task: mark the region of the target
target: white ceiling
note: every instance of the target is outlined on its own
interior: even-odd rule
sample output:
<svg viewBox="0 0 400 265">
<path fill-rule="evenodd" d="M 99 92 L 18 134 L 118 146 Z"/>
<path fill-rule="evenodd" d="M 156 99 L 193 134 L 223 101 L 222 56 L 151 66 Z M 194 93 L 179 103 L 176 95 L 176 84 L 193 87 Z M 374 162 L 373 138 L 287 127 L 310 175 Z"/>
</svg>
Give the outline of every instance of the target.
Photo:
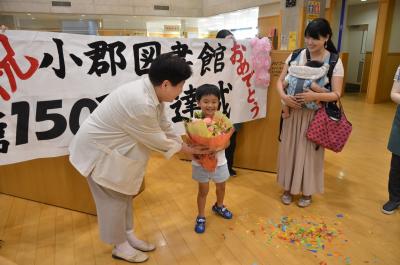
<svg viewBox="0 0 400 265">
<path fill-rule="evenodd" d="M 354 5 L 365 4 L 378 2 L 380 0 L 368 0 L 363 2 L 360 0 L 349 0 L 347 1 L 348 5 Z"/>
<path fill-rule="evenodd" d="M 182 25 L 184 23 L 186 27 L 198 27 L 202 31 L 214 31 L 223 28 L 233 29 L 240 27 L 252 27 L 252 19 L 258 16 L 258 8 L 251 8 L 209 17 L 198 18 L 192 17 L 188 18 L 176 17 L 132 16 L 106 15 L 65 14 L 48 14 L 36 13 L 32 14 L 22 13 L 11 13 L 13 14 L 0 13 L 0 15 L 10 15 L 14 16 L 14 21 L 19 21 L 19 28 L 34 29 L 39 29 L 47 25 L 48 28 L 55 28 L 60 27 L 62 20 L 93 20 L 102 21 L 103 27 L 109 29 L 146 29 L 149 22 L 154 27 L 163 28 L 163 25 Z M 350 5 L 358 5 L 378 2 L 378 0 L 368 0 L 364 2 L 360 0 L 349 0 L 346 2 Z"/>
</svg>

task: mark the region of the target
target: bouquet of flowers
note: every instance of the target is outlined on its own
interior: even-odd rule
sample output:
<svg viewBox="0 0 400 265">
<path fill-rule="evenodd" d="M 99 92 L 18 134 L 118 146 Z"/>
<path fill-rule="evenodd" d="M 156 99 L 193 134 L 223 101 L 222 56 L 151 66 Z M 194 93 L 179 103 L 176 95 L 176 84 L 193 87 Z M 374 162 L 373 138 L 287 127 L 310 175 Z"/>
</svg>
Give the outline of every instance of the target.
<svg viewBox="0 0 400 265">
<path fill-rule="evenodd" d="M 195 112 L 195 118 L 191 119 L 189 122 L 185 122 L 185 126 L 186 132 L 189 138 L 192 143 L 201 145 L 209 147 L 211 149 L 216 150 L 224 148 L 229 140 L 234 131 L 234 129 L 231 122 L 225 115 L 220 112 L 216 112 L 212 118 L 203 117 L 201 110 L 200 112 Z M 214 172 L 217 165 L 217 159 L 214 154 L 210 154 L 206 155 L 199 155 L 195 156 L 195 157 L 203 168 L 210 172 Z"/>
</svg>

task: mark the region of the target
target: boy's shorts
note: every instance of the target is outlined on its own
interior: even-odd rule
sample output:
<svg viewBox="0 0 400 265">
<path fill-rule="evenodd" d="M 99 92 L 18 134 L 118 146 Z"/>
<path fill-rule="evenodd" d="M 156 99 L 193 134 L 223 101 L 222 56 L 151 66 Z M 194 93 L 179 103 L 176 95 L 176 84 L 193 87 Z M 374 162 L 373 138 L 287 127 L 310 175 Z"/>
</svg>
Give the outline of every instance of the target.
<svg viewBox="0 0 400 265">
<path fill-rule="evenodd" d="M 200 166 L 192 165 L 192 178 L 197 181 L 201 183 L 207 183 L 211 180 L 215 182 L 216 183 L 220 183 L 224 182 L 229 179 L 230 176 L 226 162 L 224 165 L 218 166 L 214 172 L 210 172 L 206 170 L 202 167 Z"/>
</svg>

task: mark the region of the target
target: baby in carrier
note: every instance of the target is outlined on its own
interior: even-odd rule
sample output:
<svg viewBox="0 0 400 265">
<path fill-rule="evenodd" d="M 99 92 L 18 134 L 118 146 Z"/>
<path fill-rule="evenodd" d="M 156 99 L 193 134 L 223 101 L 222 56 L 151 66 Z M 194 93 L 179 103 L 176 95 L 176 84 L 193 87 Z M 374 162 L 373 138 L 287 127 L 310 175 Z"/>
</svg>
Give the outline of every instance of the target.
<svg viewBox="0 0 400 265">
<path fill-rule="evenodd" d="M 304 66 L 299 66 L 295 60 L 290 65 L 288 72 L 283 83 L 285 89 L 287 94 L 293 96 L 299 93 L 303 93 L 307 89 L 320 93 L 329 92 L 329 90 L 323 87 L 329 82 L 327 75 L 329 68 L 329 64 L 325 64 L 322 62 L 313 60 L 309 60 Z M 317 102 L 307 102 L 302 106 L 316 111 L 321 105 Z M 287 118 L 290 114 L 290 108 L 282 102 L 282 118 Z M 321 88 L 312 86 L 312 82 L 316 82 Z"/>
</svg>

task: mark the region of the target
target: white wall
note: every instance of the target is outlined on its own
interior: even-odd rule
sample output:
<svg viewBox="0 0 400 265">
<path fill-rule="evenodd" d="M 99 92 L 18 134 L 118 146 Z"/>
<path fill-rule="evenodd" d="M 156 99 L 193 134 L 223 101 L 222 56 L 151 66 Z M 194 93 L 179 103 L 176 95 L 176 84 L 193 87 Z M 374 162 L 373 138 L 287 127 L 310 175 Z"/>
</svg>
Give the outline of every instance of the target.
<svg viewBox="0 0 400 265">
<path fill-rule="evenodd" d="M 276 3 L 280 3 L 280 0 L 240 0 L 242 1 L 234 0 L 203 0 L 203 16 L 210 16 L 229 12 L 252 7 L 260 6 L 266 4 Z"/>
<path fill-rule="evenodd" d="M 400 51 L 400 32 L 399 28 L 400 22 L 400 0 L 396 0 L 395 5 L 395 10 L 394 10 L 392 23 L 390 39 L 389 46 L 389 52 L 395 53 L 393 52 L 399 53 Z"/>
<path fill-rule="evenodd" d="M 259 17 L 265 17 L 276 16 L 280 14 L 280 12 L 281 6 L 279 0 L 278 2 L 269 4 L 266 4 L 259 7 Z"/>
<path fill-rule="evenodd" d="M 188 1 L 176 0 L 69 0 L 71 3 L 71 7 L 52 7 L 51 0 L 0 0 L 0 10 L 4 12 L 54 13 L 89 14 L 101 14 L 124 15 L 143 15 L 166 16 L 184 16 L 188 17 L 197 16 L 202 16 L 203 8 L 202 0 L 192 0 Z M 167 5 L 171 8 L 167 11 L 154 10 L 154 5 Z"/>
<path fill-rule="evenodd" d="M 371 3 L 369 4 L 352 5 L 348 7 L 347 17 L 347 21 L 346 26 L 367 25 L 368 25 L 368 29 L 366 45 L 366 51 L 373 51 L 373 46 L 375 35 L 378 11 L 378 7 L 379 7 L 378 3 Z M 348 48 L 348 43 L 344 43 L 343 47 L 345 52 Z M 343 30 L 345 30 L 348 37 L 348 31 L 347 27 Z"/>
<path fill-rule="evenodd" d="M 376 3 L 365 4 L 355 5 L 350 5 L 346 6 L 345 12 L 345 16 L 343 26 L 341 51 L 348 52 L 350 43 L 349 41 L 350 37 L 349 33 L 348 26 L 363 25 L 368 25 L 368 35 L 366 47 L 366 51 L 372 51 L 375 34 L 376 25 L 378 12 L 378 4 Z M 333 35 L 332 39 L 336 47 L 338 43 L 339 25 L 340 19 L 341 5 L 340 3 L 336 5 L 334 13 L 335 20 L 335 24 L 332 25 Z"/>
</svg>

